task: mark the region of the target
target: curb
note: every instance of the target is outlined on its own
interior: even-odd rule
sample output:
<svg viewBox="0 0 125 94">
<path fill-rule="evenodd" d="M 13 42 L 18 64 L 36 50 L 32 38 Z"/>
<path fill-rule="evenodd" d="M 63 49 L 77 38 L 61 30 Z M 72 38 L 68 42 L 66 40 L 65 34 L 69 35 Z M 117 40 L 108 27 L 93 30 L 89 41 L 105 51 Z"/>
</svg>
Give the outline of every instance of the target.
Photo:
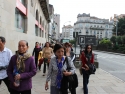
<svg viewBox="0 0 125 94">
<path fill-rule="evenodd" d="M 106 53 L 118 55 L 125 56 L 125 54 L 118 53 L 112 52 L 103 51 L 97 50 L 92 50 L 94 51 Z"/>
</svg>

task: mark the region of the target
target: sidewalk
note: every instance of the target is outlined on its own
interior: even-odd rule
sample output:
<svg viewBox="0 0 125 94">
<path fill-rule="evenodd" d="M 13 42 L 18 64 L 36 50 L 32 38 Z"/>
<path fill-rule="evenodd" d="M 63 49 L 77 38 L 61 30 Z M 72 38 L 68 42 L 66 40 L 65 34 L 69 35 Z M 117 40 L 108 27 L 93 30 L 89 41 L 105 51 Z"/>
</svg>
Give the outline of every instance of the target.
<svg viewBox="0 0 125 94">
<path fill-rule="evenodd" d="M 89 84 L 88 86 L 89 90 L 89 94 L 125 94 L 125 82 L 124 82 L 110 74 L 99 68 L 99 70 L 98 68 L 95 75 L 91 75 L 90 78 Z M 44 88 L 46 76 L 44 78 L 42 75 L 42 71 L 38 71 L 36 75 L 36 76 L 33 77 L 33 83 L 32 94 L 50 94 L 49 91 L 50 89 L 47 91 L 46 92 Z M 83 77 L 79 74 L 79 70 L 77 68 L 76 72 L 78 76 L 79 84 L 79 85 L 77 89 L 77 94 L 83 94 L 83 83 L 82 85 L 83 81 Z M 3 82 L 2 85 L 0 87 L 0 94 L 9 94 L 5 85 L 4 84 Z"/>
</svg>

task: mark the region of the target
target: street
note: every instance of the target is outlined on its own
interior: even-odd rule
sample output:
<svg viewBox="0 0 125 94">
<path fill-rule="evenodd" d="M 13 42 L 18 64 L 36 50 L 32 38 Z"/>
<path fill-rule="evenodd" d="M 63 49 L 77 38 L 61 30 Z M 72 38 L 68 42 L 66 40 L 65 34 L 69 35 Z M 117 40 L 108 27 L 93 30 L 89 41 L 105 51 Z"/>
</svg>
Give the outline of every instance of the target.
<svg viewBox="0 0 125 94">
<path fill-rule="evenodd" d="M 125 56 L 118 55 L 112 54 L 101 52 L 94 51 L 94 53 L 98 54 L 97 57 L 99 63 L 99 67 L 104 70 L 108 72 L 122 80 L 125 81 Z"/>
<path fill-rule="evenodd" d="M 124 81 L 125 81 L 124 77 L 125 79 L 125 56 L 122 56 L 118 54 L 119 55 L 108 53 L 104 52 L 106 53 L 99 51 L 93 51 L 96 55 L 97 53 L 97 59 L 99 60 L 97 60 L 99 63 L 99 68 L 100 68 L 110 73 L 116 77 Z M 80 50 L 79 52 L 80 48 L 78 47 L 76 49 L 76 53 L 79 54 Z M 75 47 L 74 50 L 75 52 Z"/>
</svg>

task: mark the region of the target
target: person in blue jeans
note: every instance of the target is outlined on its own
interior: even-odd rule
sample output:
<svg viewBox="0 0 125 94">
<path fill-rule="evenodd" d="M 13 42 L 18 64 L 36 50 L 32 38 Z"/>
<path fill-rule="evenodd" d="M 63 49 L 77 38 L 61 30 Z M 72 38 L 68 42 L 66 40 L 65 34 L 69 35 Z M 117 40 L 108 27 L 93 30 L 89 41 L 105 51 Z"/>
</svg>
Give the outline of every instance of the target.
<svg viewBox="0 0 125 94">
<path fill-rule="evenodd" d="M 94 54 L 92 52 L 92 46 L 90 45 L 86 45 L 85 50 L 81 52 L 80 58 L 82 62 L 82 66 L 83 78 L 83 88 L 84 94 L 88 94 L 88 86 L 90 74 L 88 73 L 89 67 L 88 68 L 88 63 L 94 63 Z"/>
</svg>

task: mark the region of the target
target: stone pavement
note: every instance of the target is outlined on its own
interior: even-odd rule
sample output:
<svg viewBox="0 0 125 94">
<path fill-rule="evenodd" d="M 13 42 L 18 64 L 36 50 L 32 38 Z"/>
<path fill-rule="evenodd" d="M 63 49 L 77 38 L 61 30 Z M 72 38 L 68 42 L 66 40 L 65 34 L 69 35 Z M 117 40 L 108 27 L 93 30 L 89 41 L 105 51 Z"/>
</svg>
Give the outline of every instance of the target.
<svg viewBox="0 0 125 94">
<path fill-rule="evenodd" d="M 89 84 L 88 86 L 89 90 L 89 94 L 125 94 L 125 82 L 120 80 L 120 79 L 117 78 L 103 70 L 99 68 L 99 70 L 98 68 L 95 75 L 91 75 L 90 78 Z M 44 88 L 46 76 L 44 78 L 42 75 L 42 71 L 38 71 L 36 75 L 36 76 L 33 77 L 33 83 L 32 94 L 49 94 L 50 90 L 49 92 L 50 89 L 46 91 Z M 83 94 L 83 88 L 82 90 L 83 86 L 82 84 L 83 82 L 83 77 L 79 74 L 79 70 L 77 69 L 76 68 L 76 72 L 78 76 L 79 84 L 79 85 L 77 89 L 77 94 Z M 3 82 L 2 85 L 0 87 L 0 94 L 9 94 L 5 85 L 4 84 Z"/>
</svg>

